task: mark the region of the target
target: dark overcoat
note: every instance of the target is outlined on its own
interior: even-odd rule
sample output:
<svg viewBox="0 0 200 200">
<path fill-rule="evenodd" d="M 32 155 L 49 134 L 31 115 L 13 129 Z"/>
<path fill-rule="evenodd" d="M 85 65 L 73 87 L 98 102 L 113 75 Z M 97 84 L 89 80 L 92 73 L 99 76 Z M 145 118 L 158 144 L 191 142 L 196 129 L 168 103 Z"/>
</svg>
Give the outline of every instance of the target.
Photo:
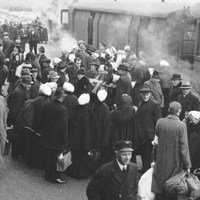
<svg viewBox="0 0 200 200">
<path fill-rule="evenodd" d="M 190 93 L 184 97 L 183 94 L 180 94 L 178 97 L 178 101 L 182 106 L 182 110 L 180 116 L 180 120 L 183 120 L 185 116 L 185 112 L 196 111 L 200 111 L 200 104 L 199 99 L 195 96 L 192 94 Z"/>
<path fill-rule="evenodd" d="M 70 117 L 69 128 L 69 143 L 72 150 L 89 150 L 96 149 L 99 147 L 100 143 L 100 137 L 99 132 L 97 126 L 97 121 L 94 113 L 91 108 L 87 105 L 77 105 L 75 110 L 71 118 Z"/>
<path fill-rule="evenodd" d="M 121 102 L 121 98 L 122 94 L 126 94 L 131 96 L 132 92 L 131 77 L 130 73 L 128 72 L 126 73 L 120 77 L 118 81 L 116 83 L 116 91 L 115 100 L 115 104 L 119 105 Z"/>
<path fill-rule="evenodd" d="M 136 147 L 145 143 L 148 141 L 152 141 L 154 139 L 155 133 L 155 129 L 157 121 L 162 117 L 162 113 L 160 108 L 158 104 L 152 100 L 150 99 L 146 102 L 143 101 L 139 103 L 139 104 L 137 112 L 136 120 L 137 132 L 136 130 L 137 138 L 136 143 Z"/>
<path fill-rule="evenodd" d="M 191 168 L 191 163 L 189 153 L 188 144 L 187 131 L 185 123 L 181 122 L 178 117 L 179 116 L 173 115 L 169 115 L 168 117 L 164 118 L 158 120 L 156 127 L 156 134 L 158 137 L 158 146 L 155 166 L 154 169 L 152 184 L 152 191 L 156 193 L 163 193 L 163 185 L 168 179 L 181 172 L 183 168 L 187 169 Z"/>
<path fill-rule="evenodd" d="M 117 161 L 113 161 L 109 163 L 100 167 L 92 178 L 87 187 L 87 194 L 88 200 L 134 200 L 136 199 L 135 194 L 136 196 L 137 186 L 136 182 L 137 172 L 137 166 L 131 162 L 128 166 L 128 171 L 125 177 L 120 173 L 122 173 L 117 163 Z"/>
<path fill-rule="evenodd" d="M 47 103 L 43 108 L 41 115 L 40 127 L 42 131 L 41 141 L 41 145 L 42 145 L 47 148 L 55 150 L 62 150 L 62 149 L 67 147 L 68 143 L 68 112 L 67 110 L 62 103 L 55 99 L 51 102 Z"/>
<path fill-rule="evenodd" d="M 78 104 L 78 99 L 73 93 L 67 92 L 67 96 L 64 98 L 63 105 L 68 109 L 68 113 L 69 119 L 70 119 L 74 112 L 76 108 L 76 107 L 79 103 Z"/>
<path fill-rule="evenodd" d="M 9 123 L 14 124 L 15 124 L 17 117 L 18 114 L 21 108 L 25 102 L 26 100 L 30 99 L 30 92 L 26 90 L 26 89 L 21 82 L 14 91 L 11 98 L 10 105 L 10 109 L 8 115 L 8 117 Z"/>
<path fill-rule="evenodd" d="M 174 86 L 173 86 L 170 99 L 172 101 L 170 102 L 177 101 L 178 101 L 178 97 L 181 93 L 182 95 L 182 92 L 180 88 L 182 84 L 181 81 L 178 85 Z"/>
</svg>

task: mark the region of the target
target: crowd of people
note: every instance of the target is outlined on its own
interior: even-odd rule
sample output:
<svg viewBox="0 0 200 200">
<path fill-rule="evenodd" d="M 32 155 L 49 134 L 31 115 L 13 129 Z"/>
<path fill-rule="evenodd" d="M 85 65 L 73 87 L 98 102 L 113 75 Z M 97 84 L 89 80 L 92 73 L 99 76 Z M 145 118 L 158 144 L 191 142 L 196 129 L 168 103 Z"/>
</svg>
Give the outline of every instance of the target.
<svg viewBox="0 0 200 200">
<path fill-rule="evenodd" d="M 165 181 L 183 169 L 189 171 L 200 167 L 198 156 L 200 141 L 199 133 L 200 129 L 200 103 L 198 98 L 191 93 L 191 84 L 187 81 L 183 81 L 180 73 L 171 74 L 170 65 L 167 61 L 162 60 L 152 66 L 142 51 L 137 55 L 131 51 L 131 47 L 127 44 L 123 50 L 117 50 L 113 47 L 107 48 L 105 42 L 100 42 L 99 49 L 93 52 L 87 51 L 85 42 L 81 40 L 71 50 L 71 52 L 63 51 L 61 56 L 51 59 L 46 56 L 44 47 L 40 45 L 38 55 L 36 50 L 34 54 L 31 48 L 23 60 L 15 44 L 7 57 L 3 48 L 0 59 L 0 71 L 5 72 L 5 58 L 9 58 L 8 73 L 1 73 L 4 75 L 1 83 L 4 84 L 6 77 L 9 84 L 7 97 L 1 96 L 1 134 L 1 140 L 2 154 L 6 142 L 12 143 L 11 155 L 15 159 L 22 159 L 29 167 L 45 169 L 45 180 L 56 183 L 62 183 L 66 182 L 61 172 L 57 171 L 57 157 L 62 151 L 70 149 L 72 154 L 72 163 L 65 173 L 75 178 L 86 178 L 90 176 L 101 166 L 88 186 L 87 193 L 89 199 L 116 199 L 116 195 L 125 195 L 124 199 L 128 198 L 129 190 L 121 191 L 121 185 L 129 173 L 119 179 L 120 184 L 115 184 L 110 171 L 116 170 L 116 166 L 127 165 L 133 170 L 130 176 L 134 178 L 126 183 L 126 187 L 133 187 L 134 192 L 137 184 L 133 183 L 136 179 L 137 167 L 129 162 L 137 163 L 136 154 L 141 156 L 142 164 L 141 173 L 145 173 L 155 161 L 152 191 L 158 194 L 158 198 L 162 199 L 163 190 L 162 186 Z M 103 165 L 115 159 L 117 154 L 117 161 L 112 165 Z M 152 156 L 153 147 L 157 147 L 157 156 Z M 136 199 L 131 191 L 131 199 Z M 12 130 L 6 135 L 6 130 Z M 112 189 L 116 193 L 112 196 Z M 8 118 L 6 116 L 8 106 Z M 114 185 L 118 188 L 113 189 Z"/>
</svg>

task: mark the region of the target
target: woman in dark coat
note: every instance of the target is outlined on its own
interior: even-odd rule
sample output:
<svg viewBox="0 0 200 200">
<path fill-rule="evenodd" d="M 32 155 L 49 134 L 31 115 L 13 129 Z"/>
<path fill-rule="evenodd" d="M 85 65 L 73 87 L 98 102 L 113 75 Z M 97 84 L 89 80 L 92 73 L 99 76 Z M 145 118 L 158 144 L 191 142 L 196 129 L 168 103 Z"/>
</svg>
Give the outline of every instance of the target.
<svg viewBox="0 0 200 200">
<path fill-rule="evenodd" d="M 107 98 L 107 94 L 106 90 L 99 90 L 95 99 L 94 100 L 94 104 L 92 105 L 92 109 L 96 117 L 99 131 L 100 131 L 100 155 L 101 159 L 100 164 L 104 164 L 110 161 L 108 157 L 108 149 L 109 143 L 108 138 L 110 134 L 110 112 L 109 108 L 105 102 L 104 104 L 105 99 Z"/>
<path fill-rule="evenodd" d="M 122 95 L 121 99 L 121 103 L 119 107 L 114 111 L 111 114 L 111 144 L 113 152 L 115 147 L 116 141 L 121 140 L 128 140 L 132 141 L 133 145 L 135 142 L 135 119 L 136 113 L 134 108 L 133 105 L 131 96 L 127 95 Z M 133 162 L 135 159 L 135 158 L 133 155 L 132 158 Z"/>
<path fill-rule="evenodd" d="M 82 94 L 79 98 L 79 105 L 77 105 L 76 109 L 71 118 L 69 122 L 69 144 L 71 149 L 72 155 L 72 164 L 68 169 L 68 173 L 72 176 L 78 178 L 86 178 L 90 176 L 92 172 L 91 165 L 93 164 L 89 161 L 91 161 L 91 157 L 89 155 L 91 152 L 91 150 L 95 150 L 99 148 L 100 138 L 97 126 L 97 121 L 94 113 L 90 107 L 88 106 L 90 98 L 88 94 Z"/>
<path fill-rule="evenodd" d="M 73 94 L 74 90 L 74 86 L 71 83 L 65 82 L 63 86 L 63 88 L 65 92 L 65 94 L 67 94 L 67 96 L 65 96 L 63 103 L 63 104 L 68 110 L 68 112 L 69 120 L 73 114 L 75 110 L 77 105 L 79 104 L 78 102 L 78 98 Z"/>
<path fill-rule="evenodd" d="M 32 129 L 29 133 L 28 137 L 28 141 L 27 162 L 28 166 L 34 168 L 42 168 L 43 166 L 43 157 L 41 148 L 39 144 L 39 142 L 41 135 L 40 125 L 41 115 L 42 110 L 43 106 L 47 104 L 50 100 L 51 90 L 48 85 L 44 84 L 42 84 L 39 89 L 39 93 L 40 95 L 35 99 L 34 99 L 32 103 L 34 111 L 34 116 L 33 120 Z"/>
</svg>

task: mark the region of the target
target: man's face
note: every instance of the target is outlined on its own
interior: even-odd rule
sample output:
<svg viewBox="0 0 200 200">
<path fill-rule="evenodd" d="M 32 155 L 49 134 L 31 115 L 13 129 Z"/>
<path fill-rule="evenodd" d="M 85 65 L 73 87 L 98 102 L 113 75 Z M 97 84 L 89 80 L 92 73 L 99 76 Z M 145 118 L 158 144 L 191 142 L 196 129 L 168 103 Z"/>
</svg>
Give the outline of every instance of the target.
<svg viewBox="0 0 200 200">
<path fill-rule="evenodd" d="M 126 73 L 126 71 L 120 69 L 118 69 L 117 73 L 119 74 L 117 75 L 121 75 L 120 76 Z"/>
<path fill-rule="evenodd" d="M 151 93 L 149 92 L 141 92 L 140 94 L 142 98 L 142 100 L 146 102 L 147 101 L 148 101 L 151 95 Z"/>
<path fill-rule="evenodd" d="M 59 78 L 51 78 L 51 82 L 53 82 L 57 83 L 58 79 Z"/>
<path fill-rule="evenodd" d="M 173 86 L 179 85 L 178 84 L 182 81 L 178 80 L 172 80 Z"/>
<path fill-rule="evenodd" d="M 24 84 L 24 86 L 28 92 L 31 88 L 31 84 Z"/>
<path fill-rule="evenodd" d="M 183 96 L 184 95 L 188 95 L 190 91 L 190 89 L 186 88 L 182 89 Z"/>
<path fill-rule="evenodd" d="M 81 66 L 81 60 L 77 60 L 75 64 L 77 68 L 80 68 Z"/>
<path fill-rule="evenodd" d="M 78 74 L 77 77 L 78 80 L 81 80 L 82 79 L 84 75 L 80 74 Z"/>
<path fill-rule="evenodd" d="M 45 62 L 43 62 L 43 66 L 46 67 L 50 66 L 49 65 L 49 63 Z"/>
<path fill-rule="evenodd" d="M 130 162 L 132 156 L 132 152 L 130 151 L 117 151 L 117 160 L 118 160 L 120 164 L 124 165 L 128 165 Z"/>
<path fill-rule="evenodd" d="M 32 72 L 31 76 L 35 79 L 36 78 L 38 73 L 36 72 Z"/>
</svg>

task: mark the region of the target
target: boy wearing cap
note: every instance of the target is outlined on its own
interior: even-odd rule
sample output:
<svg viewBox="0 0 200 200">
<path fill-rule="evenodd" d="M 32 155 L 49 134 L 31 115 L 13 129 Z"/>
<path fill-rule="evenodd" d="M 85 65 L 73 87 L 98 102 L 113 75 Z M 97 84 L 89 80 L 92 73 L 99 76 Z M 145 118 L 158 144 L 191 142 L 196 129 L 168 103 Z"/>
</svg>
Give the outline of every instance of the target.
<svg viewBox="0 0 200 200">
<path fill-rule="evenodd" d="M 87 194 L 88 200 L 116 200 L 120 199 L 125 200 L 129 199 L 130 200 L 135 200 L 136 198 L 137 187 L 136 180 L 137 172 L 137 168 L 136 164 L 130 162 L 132 155 L 132 141 L 117 141 L 116 144 L 116 152 L 115 150 L 116 157 L 113 161 L 106 164 L 101 167 L 97 170 L 95 174 L 92 178 L 87 187 Z"/>
</svg>

